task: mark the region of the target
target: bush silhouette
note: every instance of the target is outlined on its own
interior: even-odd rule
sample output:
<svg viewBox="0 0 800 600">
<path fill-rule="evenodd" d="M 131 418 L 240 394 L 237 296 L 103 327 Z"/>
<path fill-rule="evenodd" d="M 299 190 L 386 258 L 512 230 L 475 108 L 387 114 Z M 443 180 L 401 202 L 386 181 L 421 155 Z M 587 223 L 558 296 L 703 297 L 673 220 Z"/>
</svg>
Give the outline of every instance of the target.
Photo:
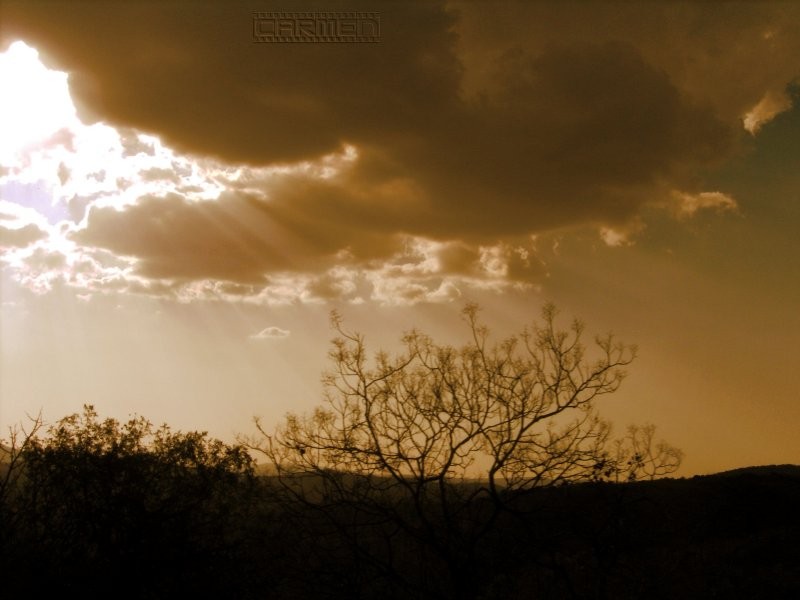
<svg viewBox="0 0 800 600">
<path fill-rule="evenodd" d="M 92 406 L 86 405 L 82 413 L 65 417 L 47 429 L 47 435 L 30 437 L 18 456 L 16 488 L 12 502 L 4 505 L 13 516 L 17 531 L 10 560 L 15 562 L 18 576 L 28 569 L 39 583 L 49 582 L 61 590 L 72 589 L 84 596 L 106 596 L 123 580 L 125 585 L 113 595 L 144 597 L 193 589 L 209 592 L 236 570 L 236 559 L 244 518 L 240 513 L 248 507 L 246 496 L 254 491 L 253 461 L 244 447 L 227 445 L 202 433 L 174 433 L 167 425 L 157 428 L 140 416 L 123 423 L 110 419 L 101 420 Z"/>
</svg>

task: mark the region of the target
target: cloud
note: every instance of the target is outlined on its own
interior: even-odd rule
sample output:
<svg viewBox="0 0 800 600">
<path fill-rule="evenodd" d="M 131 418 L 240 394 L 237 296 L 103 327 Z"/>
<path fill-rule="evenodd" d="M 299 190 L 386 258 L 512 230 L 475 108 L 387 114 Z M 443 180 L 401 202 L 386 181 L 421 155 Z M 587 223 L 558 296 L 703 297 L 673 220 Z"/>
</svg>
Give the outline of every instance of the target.
<svg viewBox="0 0 800 600">
<path fill-rule="evenodd" d="M 482 103 L 462 95 L 466 61 L 457 44 L 462 25 L 457 12 L 440 2 L 377 5 L 371 1 L 363 6 L 387 11 L 382 44 L 327 47 L 253 43 L 235 20 L 223 16 L 251 5 L 206 3 L 189 11 L 179 2 L 162 8 L 157 19 L 136 7 L 114 6 L 115 28 L 99 26 L 109 15 L 99 3 L 82 3 L 53 20 L 48 4 L 14 5 L 8 10 L 7 31 L 31 38 L 53 62 L 70 71 L 70 85 L 84 116 L 155 133 L 177 150 L 219 158 L 227 162 L 263 165 L 311 160 L 339 150 L 346 141 L 362 153 L 352 182 L 365 191 L 383 190 L 377 206 L 363 215 L 386 223 L 395 216 L 389 207 L 401 204 L 409 215 L 397 225 L 415 224 L 413 233 L 438 238 L 450 234 L 479 236 L 529 232 L 595 218 L 617 219 L 633 213 L 659 178 L 678 177 L 684 167 L 700 165 L 725 152 L 731 143 L 729 126 L 699 104 L 628 41 L 591 41 L 591 37 L 531 50 L 526 43 L 495 56 Z M 358 197 L 329 198 L 334 191 L 322 186 L 302 206 L 309 217 L 323 204 L 347 217 L 359 208 Z M 65 33 L 70 22 L 88 33 L 79 41 Z M 144 28 L 149 32 L 147 45 L 141 39 Z"/>
<path fill-rule="evenodd" d="M 78 2 L 72 4 L 8 2 L 4 9 L 3 39 L 23 38 L 38 47 L 50 65 L 69 71 L 70 88 L 83 119 L 111 124 L 122 134 L 113 147 L 127 160 L 138 161 L 135 174 L 109 162 L 90 191 L 74 187 L 91 179 L 74 164 L 57 161 L 77 219 L 87 217 L 69 238 L 80 248 L 107 251 L 129 265 L 120 275 L 132 290 L 181 298 L 238 298 L 273 303 L 371 299 L 383 303 L 446 301 L 470 286 L 497 289 L 537 284 L 548 273 L 530 235 L 590 226 L 610 245 L 626 245 L 642 227 L 639 215 L 648 204 L 674 205 L 678 215 L 691 216 L 699 210 L 732 210 L 737 206 L 727 191 L 703 192 L 702 175 L 736 152 L 745 126 L 752 132 L 787 107 L 783 88 L 799 74 L 800 9 L 785 4 L 748 4 L 720 12 L 704 5 L 632 4 L 611 9 L 603 3 L 509 3 L 500 9 L 476 2 L 309 2 L 302 9 L 380 10 L 384 18 L 381 44 L 252 44 L 248 20 L 260 3 L 169 3 L 154 13 L 141 6 Z"/>
<path fill-rule="evenodd" d="M 345 2 L 308 0 L 302 10 L 385 10 L 392 26 L 385 29 L 382 44 L 317 47 L 283 44 L 252 44 L 251 12 L 264 9 L 260 2 L 174 2 L 159 8 L 156 14 L 139 6 L 101 7 L 93 2 L 76 2 L 68 12 L 57 3 L 30 4 L 12 2 L 4 6 L 4 38 L 20 37 L 36 45 L 56 67 L 70 72 L 70 86 L 78 102 L 81 116 L 157 133 L 165 142 L 181 151 L 223 157 L 233 162 L 258 162 L 293 161 L 334 151 L 345 137 L 363 138 L 368 131 L 389 126 L 398 134 L 405 128 L 404 122 L 428 101 L 432 104 L 452 90 L 457 77 L 456 62 L 446 51 L 453 38 L 446 33 L 454 19 L 439 2 L 403 6 L 358 0 Z M 85 32 L 80 43 L 51 22 L 56 20 Z M 143 30 L 149 31 L 147 41 L 140 36 Z M 115 27 L 106 26 L 112 16 Z"/>
<path fill-rule="evenodd" d="M 343 267 L 336 267 L 321 275 L 313 277 L 309 280 L 305 287 L 306 299 L 323 301 L 335 299 L 347 299 L 352 297 L 357 293 L 360 273 L 355 269 Z"/>
<path fill-rule="evenodd" d="M 190 201 L 183 195 L 172 193 L 164 197 L 148 196 L 140 198 L 137 203 L 121 210 L 111 207 L 96 207 L 90 210 L 86 227 L 77 231 L 72 237 L 80 244 L 105 248 L 119 255 L 135 257 L 137 273 L 145 277 L 184 280 L 215 279 L 243 283 L 263 283 L 269 273 L 323 271 L 336 265 L 345 246 L 358 255 L 368 253 L 362 246 L 369 246 L 369 258 L 384 256 L 398 243 L 392 241 L 392 234 L 360 230 L 358 223 L 326 222 L 323 214 L 319 220 L 302 220 L 291 212 L 291 206 L 271 203 L 247 194 L 228 192 L 215 201 Z"/>
<path fill-rule="evenodd" d="M 732 197 L 724 193 L 717 191 L 712 192 L 704 192 L 693 194 L 678 192 L 674 192 L 674 202 L 678 218 L 688 218 L 694 216 L 698 211 L 705 210 L 711 210 L 717 212 L 736 212 L 738 209 L 738 205 Z"/>
<path fill-rule="evenodd" d="M 11 266 L 11 276 L 22 285 L 39 294 L 49 292 L 57 285 L 63 285 L 80 293 L 97 293 L 138 292 L 141 287 L 155 287 L 158 282 L 147 282 L 133 275 L 130 263 L 105 251 L 94 249 L 76 248 L 67 241 L 59 238 L 51 233 L 51 237 L 18 251 L 6 254 L 5 259 Z M 169 295 L 162 290 L 161 297 L 176 296 L 173 290 Z"/>
<path fill-rule="evenodd" d="M 779 96 L 799 74 L 796 59 L 800 46 L 800 6 L 793 3 L 737 3 L 723 6 L 706 3 L 629 3 L 612 7 L 604 3 L 564 2 L 520 2 L 493 4 L 466 1 L 450 3 L 459 11 L 459 33 L 458 52 L 464 66 L 463 88 L 466 95 L 475 96 L 491 88 L 497 56 L 522 49 L 534 54 L 553 44 L 569 45 L 588 41 L 626 43 L 636 48 L 646 62 L 667 75 L 674 85 L 688 97 L 708 106 L 725 122 L 734 122 L 740 119 L 769 92 Z"/>
<path fill-rule="evenodd" d="M 290 336 L 290 331 L 282 329 L 276 326 L 270 326 L 265 328 L 256 334 L 250 335 L 250 339 L 258 340 L 271 339 L 284 339 Z"/>
<path fill-rule="evenodd" d="M 45 232 L 34 224 L 29 224 L 22 227 L 16 228 L 10 228 L 0 225 L 0 248 L 5 247 L 23 247 L 42 239 L 46 236 Z"/>
<path fill-rule="evenodd" d="M 743 122 L 744 127 L 752 134 L 756 134 L 761 127 L 782 112 L 790 108 L 792 104 L 790 96 L 785 91 L 778 93 L 774 90 L 768 90 L 757 104 L 744 115 Z"/>
<path fill-rule="evenodd" d="M 642 219 L 638 218 L 634 218 L 625 223 L 612 226 L 601 226 L 598 231 L 600 238 L 607 246 L 614 247 L 621 247 L 633 245 L 636 237 L 646 229 L 646 225 Z"/>
<path fill-rule="evenodd" d="M 44 218 L 34 210 L 0 198 L 0 249 L 4 248 L 9 249 L 22 248 L 47 237 L 47 226 Z"/>
</svg>

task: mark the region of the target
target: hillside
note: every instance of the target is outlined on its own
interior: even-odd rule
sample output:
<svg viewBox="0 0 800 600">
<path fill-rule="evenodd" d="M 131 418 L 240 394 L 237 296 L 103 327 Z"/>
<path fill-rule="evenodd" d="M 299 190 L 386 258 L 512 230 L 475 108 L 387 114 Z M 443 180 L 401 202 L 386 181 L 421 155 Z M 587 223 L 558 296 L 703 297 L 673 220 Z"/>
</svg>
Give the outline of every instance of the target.
<svg viewBox="0 0 800 600">
<path fill-rule="evenodd" d="M 201 490 L 182 475 L 179 487 L 167 480 L 141 480 L 130 474 L 131 490 L 107 470 L 82 471 L 73 464 L 67 481 L 81 481 L 81 488 L 39 490 L 16 506 L 10 499 L 3 508 L 4 527 L 0 542 L 6 572 L 2 589 L 10 592 L 74 590 L 87 598 L 107 597 L 109 587 L 128 582 L 120 598 L 165 598 L 190 592 L 201 598 L 210 593 L 232 598 L 368 598 L 587 599 L 800 598 L 800 466 L 784 465 L 744 468 L 711 475 L 620 484 L 588 483 L 533 491 L 507 498 L 505 508 L 482 534 L 470 537 L 492 506 L 484 497 L 437 521 L 404 531 L 386 525 L 380 503 L 414 517 L 410 506 L 394 497 L 374 498 L 370 502 L 311 506 L 279 494 L 274 476 L 260 476 L 250 483 L 226 482 L 219 495 L 195 496 Z M 73 494 L 87 487 L 107 490 L 78 502 Z M 180 496 L 182 489 L 193 490 L 194 497 Z M 447 551 L 447 536 L 456 536 Z M 470 583 L 467 591 L 457 579 Z"/>
</svg>

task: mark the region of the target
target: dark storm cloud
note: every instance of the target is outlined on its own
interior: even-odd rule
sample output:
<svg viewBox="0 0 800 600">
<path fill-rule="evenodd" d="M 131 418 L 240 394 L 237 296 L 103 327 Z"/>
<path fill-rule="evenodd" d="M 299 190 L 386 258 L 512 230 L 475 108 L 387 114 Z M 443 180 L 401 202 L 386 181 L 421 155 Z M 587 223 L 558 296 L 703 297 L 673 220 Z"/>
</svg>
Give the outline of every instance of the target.
<svg viewBox="0 0 800 600">
<path fill-rule="evenodd" d="M 648 63 L 667 74 L 675 86 L 697 101 L 712 107 L 724 122 L 736 122 L 768 93 L 782 94 L 790 82 L 800 74 L 796 57 L 800 51 L 800 5 L 793 2 L 657 2 L 628 3 L 590 2 L 565 0 L 560 2 L 453 2 L 459 12 L 459 54 L 465 66 L 464 87 L 472 94 L 490 89 L 498 56 L 522 48 L 536 55 L 553 42 L 566 46 L 591 40 L 596 43 L 621 42 L 635 46 Z"/>
<path fill-rule="evenodd" d="M 610 43 L 601 45 L 585 43 L 565 47 L 551 46 L 535 57 L 519 52 L 501 57 L 495 70 L 499 92 L 488 104 L 470 104 L 427 134 L 427 143 L 403 156 L 408 170 L 422 181 L 442 212 L 431 233 L 446 233 L 455 213 L 466 232 L 488 235 L 518 234 L 592 220 L 625 220 L 667 181 L 677 184 L 686 178 L 686 169 L 706 164 L 727 151 L 732 140 L 731 132 L 709 109 L 696 106 L 674 87 L 665 74 L 646 64 L 634 47 L 624 44 Z"/>
<path fill-rule="evenodd" d="M 252 11 L 266 9 L 261 2 L 179 2 L 155 3 L 41 2 L 9 3 L 5 9 L 4 39 L 19 37 L 38 47 L 52 65 L 70 72 L 70 85 L 82 117 L 101 119 L 155 133 L 180 150 L 215 156 L 231 161 L 261 164 L 313 157 L 336 150 L 345 138 L 365 143 L 379 130 L 384 137 L 402 137 L 411 124 L 416 129 L 442 114 L 458 89 L 458 64 L 452 53 L 453 36 L 447 32 L 455 20 L 438 2 L 378 4 L 361 1 L 341 3 L 340 10 L 381 10 L 386 24 L 382 44 L 254 44 L 252 38 Z M 302 10 L 336 10 L 336 2 L 305 1 Z"/>
<path fill-rule="evenodd" d="M 41 50 L 50 64 L 70 72 L 70 86 L 82 116 L 155 134 L 179 150 L 233 164 L 266 165 L 311 161 L 353 145 L 359 158 L 330 180 L 295 175 L 255 185 L 268 191 L 269 202 L 232 192 L 211 203 L 192 203 L 175 194 L 163 199 L 148 197 L 123 211 L 95 209 L 77 240 L 141 259 L 138 271 L 145 276 L 254 282 L 271 272 L 324 272 L 347 254 L 355 264 L 390 257 L 404 236 L 418 236 L 450 243 L 441 253 L 442 268 L 465 274 L 474 270 L 480 246 L 583 223 L 622 225 L 634 218 L 644 203 L 667 198 L 676 190 L 699 194 L 702 170 L 722 160 L 735 148 L 743 113 L 769 91 L 781 90 L 797 67 L 789 65 L 797 19 L 790 8 L 726 4 L 720 12 L 685 4 L 635 6 L 602 4 L 390 2 L 308 2 L 302 10 L 378 10 L 383 20 L 380 44 L 253 44 L 250 13 L 268 8 L 261 3 L 7 3 L 3 38 L 23 38 Z M 520 265 L 507 271 L 517 274 L 528 260 L 509 250 Z"/>
</svg>

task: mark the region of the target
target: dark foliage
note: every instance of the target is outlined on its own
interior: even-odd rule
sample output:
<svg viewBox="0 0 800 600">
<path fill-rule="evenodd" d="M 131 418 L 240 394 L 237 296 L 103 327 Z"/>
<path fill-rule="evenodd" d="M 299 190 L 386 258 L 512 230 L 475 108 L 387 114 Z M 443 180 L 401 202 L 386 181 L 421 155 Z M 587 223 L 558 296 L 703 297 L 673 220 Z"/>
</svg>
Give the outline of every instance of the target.
<svg viewBox="0 0 800 600">
<path fill-rule="evenodd" d="M 226 445 L 199 433 L 174 433 L 166 426 L 159 428 L 139 417 L 122 424 L 112 419 L 100 420 L 90 405 L 80 414 L 70 415 L 48 429 L 46 437 L 29 436 L 21 447 L 12 452 L 14 480 L 3 505 L 4 520 L 3 563 L 7 573 L 5 588 L 22 594 L 34 586 L 40 593 L 73 591 L 83 597 L 170 597 L 188 591 L 208 593 L 225 581 L 220 593 L 237 595 L 235 586 L 246 584 L 244 554 L 250 533 L 241 527 L 247 521 L 256 496 L 252 460 L 244 448 Z"/>
<path fill-rule="evenodd" d="M 16 447 L 14 474 L 3 487 L 1 543 L 4 595 L 23 594 L 36 597 L 74 592 L 84 598 L 147 598 L 200 597 L 300 599 L 442 598 L 523 599 L 796 598 L 800 593 L 800 516 L 800 467 L 745 469 L 709 477 L 617 483 L 593 482 L 515 491 L 505 498 L 506 508 L 479 542 L 462 547 L 471 554 L 467 573 L 417 531 L 404 530 L 369 507 L 343 503 L 323 509 L 288 495 L 274 476 L 255 476 L 251 460 L 242 447 L 229 446 L 195 433 L 175 433 L 137 418 L 123 424 L 98 418 L 90 407 L 82 414 L 63 419 L 42 436 L 31 437 Z M 478 520 L 493 511 L 491 499 L 477 495 L 455 519 Z M 442 520 L 427 523 L 435 537 L 455 530 Z M 452 493 L 468 495 L 470 482 L 460 482 Z M 386 505 L 413 513 L 402 498 Z M 4 477 L 9 475 L 9 450 L 5 447 Z M 309 491 L 322 482 L 308 478 Z"/>
</svg>

